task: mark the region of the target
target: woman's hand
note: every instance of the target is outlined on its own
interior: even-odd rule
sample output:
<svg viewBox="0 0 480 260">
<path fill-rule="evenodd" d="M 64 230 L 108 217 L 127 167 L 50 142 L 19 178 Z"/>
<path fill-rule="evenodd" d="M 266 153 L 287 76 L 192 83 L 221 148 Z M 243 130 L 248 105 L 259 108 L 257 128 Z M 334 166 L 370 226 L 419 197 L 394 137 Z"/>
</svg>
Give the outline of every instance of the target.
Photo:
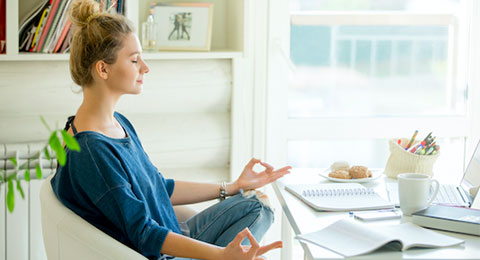
<svg viewBox="0 0 480 260">
<path fill-rule="evenodd" d="M 238 189 L 249 190 L 255 189 L 261 187 L 277 180 L 290 172 L 291 167 L 287 166 L 280 169 L 276 170 L 270 165 L 258 159 L 252 158 L 248 164 L 245 167 L 239 178 L 235 182 L 234 184 Z M 252 169 L 258 162 L 267 169 L 261 172 L 257 172 Z"/>
<path fill-rule="evenodd" d="M 279 248 L 283 248 L 283 244 L 280 240 L 265 246 L 260 246 L 254 237 L 251 233 L 248 228 L 247 228 L 242 231 L 238 233 L 234 240 L 231 242 L 223 249 L 222 254 L 218 259 L 245 260 L 258 260 L 265 259 L 261 255 L 273 249 Z M 249 240 L 251 245 L 241 245 L 242 240 L 247 236 Z"/>
</svg>

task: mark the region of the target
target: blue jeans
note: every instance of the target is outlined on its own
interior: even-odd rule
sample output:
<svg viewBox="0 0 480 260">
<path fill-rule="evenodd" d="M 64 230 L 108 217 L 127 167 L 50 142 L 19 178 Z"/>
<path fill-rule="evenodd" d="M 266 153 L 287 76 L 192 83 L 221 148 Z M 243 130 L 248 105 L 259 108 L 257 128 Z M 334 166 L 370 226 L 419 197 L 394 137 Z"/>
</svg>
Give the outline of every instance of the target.
<svg viewBox="0 0 480 260">
<path fill-rule="evenodd" d="M 181 223 L 181 227 L 188 227 L 189 231 L 184 234 L 192 238 L 212 244 L 223 247 L 227 246 L 235 237 L 239 232 L 248 227 L 251 232 L 257 241 L 260 241 L 273 222 L 274 220 L 274 214 L 271 208 L 259 199 L 258 196 L 250 192 L 247 194 L 238 194 L 229 198 L 210 207 L 189 219 L 185 223 Z M 243 245 L 249 245 L 250 243 L 247 237 L 242 242 Z M 176 257 L 175 260 L 180 260 L 185 259 Z"/>
</svg>

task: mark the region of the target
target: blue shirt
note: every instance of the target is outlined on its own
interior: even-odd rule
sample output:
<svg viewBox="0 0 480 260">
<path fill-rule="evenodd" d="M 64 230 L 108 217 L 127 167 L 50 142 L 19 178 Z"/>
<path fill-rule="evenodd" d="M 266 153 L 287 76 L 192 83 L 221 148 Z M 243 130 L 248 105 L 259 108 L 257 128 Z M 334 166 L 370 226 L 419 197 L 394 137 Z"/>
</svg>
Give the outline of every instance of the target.
<svg viewBox="0 0 480 260">
<path fill-rule="evenodd" d="M 132 125 L 122 114 L 114 113 L 115 117 L 125 130 L 127 137 L 120 139 L 114 139 L 93 131 L 85 131 L 74 134 L 81 148 L 80 152 L 71 151 L 67 149 L 67 161 L 65 166 L 59 167 L 51 182 L 52 187 L 56 195 L 62 203 L 87 221 L 114 238 L 132 248 L 148 258 L 155 259 L 161 256 L 160 251 L 168 232 L 181 233 L 170 199 L 174 189 L 174 181 L 170 179 L 165 179 L 151 162 L 144 150 Z"/>
</svg>

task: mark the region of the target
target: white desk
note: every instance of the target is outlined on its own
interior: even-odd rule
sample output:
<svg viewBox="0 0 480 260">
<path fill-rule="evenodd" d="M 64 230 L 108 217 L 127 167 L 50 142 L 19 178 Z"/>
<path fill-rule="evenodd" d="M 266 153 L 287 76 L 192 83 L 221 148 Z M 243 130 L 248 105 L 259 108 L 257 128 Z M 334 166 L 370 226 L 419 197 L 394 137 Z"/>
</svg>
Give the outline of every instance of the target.
<svg viewBox="0 0 480 260">
<path fill-rule="evenodd" d="M 315 183 L 328 182 L 325 179 L 318 175 L 319 169 L 293 169 L 292 173 L 279 180 L 273 185 L 276 194 L 281 204 L 283 211 L 287 217 L 295 235 L 305 233 L 312 232 L 323 228 L 342 218 L 350 218 L 348 212 L 316 212 L 283 188 L 287 184 Z M 444 232 L 438 231 L 438 232 L 464 240 L 464 244 L 452 247 L 432 249 L 422 249 L 416 248 L 410 249 L 404 252 L 381 249 L 367 255 L 358 256 L 352 258 L 359 259 L 480 259 L 480 237 L 476 236 L 459 234 L 450 232 Z M 301 243 L 307 259 L 338 259 L 343 257 L 326 249 L 307 243 Z M 369 183 L 363 183 L 365 186 L 373 188 L 382 196 L 386 198 L 387 194 L 385 187 L 385 181 L 393 181 L 383 177 Z M 402 217 L 402 219 L 381 221 L 363 222 L 371 225 L 389 225 L 412 221 L 410 217 Z"/>
</svg>

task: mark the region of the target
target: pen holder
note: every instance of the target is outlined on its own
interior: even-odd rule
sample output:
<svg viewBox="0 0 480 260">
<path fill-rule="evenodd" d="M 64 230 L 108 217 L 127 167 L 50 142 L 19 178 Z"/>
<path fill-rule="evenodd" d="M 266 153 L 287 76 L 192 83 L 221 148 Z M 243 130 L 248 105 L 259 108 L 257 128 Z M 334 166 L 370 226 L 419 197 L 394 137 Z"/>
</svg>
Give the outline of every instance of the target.
<svg viewBox="0 0 480 260">
<path fill-rule="evenodd" d="M 433 166 L 436 160 L 440 154 L 438 150 L 434 155 L 419 155 L 412 153 L 408 151 L 403 147 L 410 141 L 407 139 L 400 139 L 401 143 L 400 145 L 395 141 L 399 139 L 393 139 L 389 141 L 389 145 L 390 155 L 387 162 L 384 172 L 388 177 L 396 179 L 398 174 L 403 173 L 422 173 L 433 177 Z M 417 141 L 413 142 L 417 144 Z"/>
</svg>

